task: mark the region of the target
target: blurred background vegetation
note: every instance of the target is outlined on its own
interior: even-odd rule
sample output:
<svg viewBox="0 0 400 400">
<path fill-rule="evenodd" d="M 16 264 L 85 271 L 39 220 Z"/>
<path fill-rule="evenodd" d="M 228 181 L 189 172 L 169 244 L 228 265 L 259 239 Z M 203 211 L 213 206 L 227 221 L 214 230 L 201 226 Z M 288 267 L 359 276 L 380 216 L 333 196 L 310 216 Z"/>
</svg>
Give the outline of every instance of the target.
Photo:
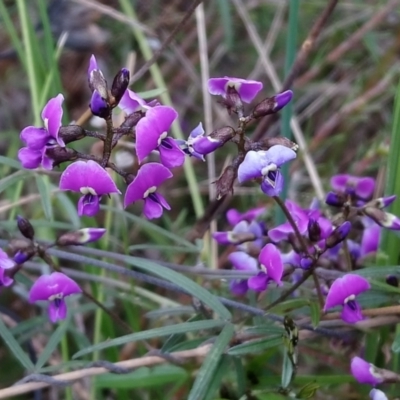
<svg viewBox="0 0 400 400">
<path fill-rule="evenodd" d="M 20 146 L 19 131 L 28 125 L 41 125 L 40 112 L 49 98 L 59 93 L 65 95 L 64 124 L 80 121 L 86 127 L 102 130 L 102 124 L 86 115 L 91 93 L 86 85 L 89 56 L 94 55 L 109 82 L 121 67 L 128 67 L 134 74 L 180 22 L 192 1 L 126 0 L 97 1 L 89 0 L 0 0 L 0 191 L 1 239 L 8 239 L 16 233 L 15 215 L 20 214 L 30 219 L 41 239 L 50 240 L 60 232 L 94 225 L 90 218 L 78 219 L 75 207 L 76 197 L 57 191 L 57 178 L 63 169 L 57 169 L 48 174 L 22 170 L 15 158 Z M 293 84 L 294 98 L 290 109 L 252 126 L 248 133 L 266 138 L 281 135 L 293 137 L 289 122 L 293 115 L 298 123 L 297 134 L 304 138 L 316 175 L 311 178 L 301 156 L 290 166 L 288 196 L 306 207 L 315 195 L 315 189 L 327 190 L 330 176 L 339 172 L 378 177 L 377 195 L 383 194 L 394 114 L 394 101 L 399 75 L 400 33 L 400 3 L 393 0 L 340 0 L 330 15 Z M 212 119 L 205 123 L 207 133 L 232 121 L 217 101 L 204 95 L 202 88 L 204 68 L 212 78 L 226 75 L 263 81 L 264 88 L 257 100 L 277 93 L 276 78 L 282 83 L 287 77 L 297 54 L 312 27 L 328 4 L 327 0 L 216 0 L 203 2 L 202 12 L 196 12 L 164 51 L 153 68 L 132 84 L 131 89 L 151 98 L 155 94 L 168 104 L 168 93 L 179 114 L 180 130 L 185 137 L 211 111 Z M 226 268 L 226 252 L 217 253 L 207 236 L 193 246 L 184 240 L 207 207 L 212 183 L 232 158 L 233 145 L 227 145 L 206 163 L 195 160 L 186 161 L 193 167 L 174 171 L 174 177 L 162 188 L 173 210 L 154 223 L 140 218 L 140 205 L 124 211 L 120 199 L 109 199 L 93 223 L 109 229 L 100 246 L 103 250 L 192 266 L 202 261 L 216 269 Z M 64 260 L 61 266 L 84 272 L 80 281 L 91 289 L 94 296 L 118 313 L 135 332 L 185 321 L 193 312 L 189 297 L 133 282 L 122 282 L 114 274 Z M 107 374 L 73 386 L 73 390 L 44 391 L 41 398 L 144 399 L 186 399 L 197 371 L 195 361 L 184 366 L 161 366 L 150 369 L 143 368 L 128 376 Z M 319 337 L 316 341 L 301 341 L 298 385 L 310 382 L 301 375 L 316 378 L 321 387 L 315 399 L 364 399 L 368 390 L 356 385 L 349 374 L 349 360 L 361 344 L 341 342 Z M 13 289 L 0 292 L 1 315 L 20 344 L 31 338 L 31 346 L 37 355 L 43 350 L 53 329 L 26 301 L 30 281 L 47 267 L 32 262 Z M 61 340 L 61 348 L 48 358 L 47 365 L 60 372 L 76 351 L 126 333 L 93 304 L 75 303 L 74 320 Z M 279 385 L 281 352 L 274 347 L 248 357 L 242 367 L 228 361 L 220 365 L 221 378 L 207 399 L 236 399 L 237 379 L 233 365 L 244 370 L 245 382 L 238 383 L 248 390 Z M 390 359 L 394 368 L 399 363 L 388 355 L 394 333 L 392 325 L 385 325 L 368 334 L 364 343 L 371 360 L 384 367 Z M 235 188 L 234 196 L 224 205 L 242 210 L 259 205 L 271 206 L 266 218 L 268 224 L 276 218 L 270 201 L 253 184 Z M 0 348 L 0 387 L 7 387 L 22 377 L 24 371 L 3 344 Z M 145 354 L 147 348 L 139 341 L 103 351 L 100 357 L 113 362 Z M 194 274 L 195 281 L 213 293 L 228 294 L 226 281 L 206 279 Z M 114 155 L 116 162 L 129 169 L 133 162 L 133 149 L 126 143 L 120 145 Z M 78 149 L 94 153 L 101 151 L 98 143 L 86 139 L 77 143 Z M 219 231 L 228 227 L 222 209 L 216 216 Z M 281 395 L 260 393 L 258 399 L 279 399 Z M 162 348 L 164 341 L 151 339 L 152 348 Z M 202 30 L 206 32 L 206 48 L 199 38 Z M 189 334 L 192 346 L 203 341 Z M 261 307 L 272 299 L 268 295 L 257 304 Z M 165 307 L 175 307 L 175 313 L 162 313 Z M 398 238 L 393 235 L 391 244 L 398 247 Z M 390 301 L 399 301 L 397 293 L 391 295 Z M 88 360 L 100 358 L 96 351 Z M 311 296 L 311 285 L 303 294 Z M 249 304 L 256 304 L 256 298 L 249 298 Z M 243 315 L 237 319 L 244 324 Z"/>
</svg>

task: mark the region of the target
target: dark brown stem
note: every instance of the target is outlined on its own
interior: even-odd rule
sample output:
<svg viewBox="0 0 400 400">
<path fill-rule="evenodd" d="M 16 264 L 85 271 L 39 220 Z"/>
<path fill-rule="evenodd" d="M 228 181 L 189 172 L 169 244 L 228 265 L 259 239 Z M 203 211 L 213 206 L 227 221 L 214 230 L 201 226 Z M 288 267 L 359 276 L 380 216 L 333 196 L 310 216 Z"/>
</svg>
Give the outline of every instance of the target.
<svg viewBox="0 0 400 400">
<path fill-rule="evenodd" d="M 104 142 L 103 157 L 101 163 L 101 167 L 106 167 L 110 158 L 112 150 L 113 134 L 113 125 L 111 115 L 110 117 L 106 119 L 106 123 L 107 129 L 106 137 Z"/>
</svg>

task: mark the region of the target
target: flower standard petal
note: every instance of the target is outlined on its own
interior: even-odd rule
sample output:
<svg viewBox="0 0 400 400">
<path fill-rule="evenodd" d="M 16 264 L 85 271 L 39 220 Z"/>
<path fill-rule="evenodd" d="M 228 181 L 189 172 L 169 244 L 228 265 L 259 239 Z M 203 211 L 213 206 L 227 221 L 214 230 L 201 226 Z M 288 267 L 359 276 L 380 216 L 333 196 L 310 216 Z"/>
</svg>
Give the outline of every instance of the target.
<svg viewBox="0 0 400 400">
<path fill-rule="evenodd" d="M 347 182 L 349 181 L 350 177 L 349 175 L 345 174 L 338 174 L 340 175 L 336 175 L 331 178 L 330 183 L 331 186 L 335 191 L 344 193 L 346 188 Z"/>
<path fill-rule="evenodd" d="M 289 148 L 285 146 L 279 145 L 274 145 L 269 149 L 265 152 L 264 157 L 271 163 L 273 163 L 279 166 L 296 158 L 297 155 L 296 152 Z"/>
<path fill-rule="evenodd" d="M 53 137 L 61 147 L 66 147 L 62 139 L 58 137 L 58 133 L 60 128 L 63 114 L 62 104 L 64 100 L 63 94 L 58 94 L 57 96 L 49 100 L 45 106 L 43 110 L 41 115 L 44 122 L 45 127 L 48 131 L 49 135 Z"/>
<path fill-rule="evenodd" d="M 130 204 L 138 200 L 146 198 L 149 194 L 147 191 L 152 188 L 156 188 L 160 185 L 166 180 L 172 177 L 173 175 L 169 169 L 158 163 L 147 163 L 140 168 L 137 175 L 133 181 L 129 184 L 125 194 L 124 205 L 125 208 Z"/>
<path fill-rule="evenodd" d="M 130 114 L 138 110 L 138 109 L 147 105 L 146 101 L 139 96 L 134 92 L 131 90 L 127 89 L 124 93 L 118 105 L 125 113 Z"/>
<path fill-rule="evenodd" d="M 112 193 L 121 193 L 117 187 L 115 183 L 108 172 L 95 161 L 89 160 L 86 165 L 87 186 L 91 188 L 95 191 L 97 195 L 100 195 Z"/>
<path fill-rule="evenodd" d="M 336 306 L 340 305 L 344 305 L 349 298 L 354 297 L 365 291 L 370 290 L 370 285 L 367 279 L 358 275 L 354 274 L 347 274 L 342 277 L 336 279 L 333 283 L 329 290 L 324 307 L 324 311 Z"/>
<path fill-rule="evenodd" d="M 261 89 L 263 86 L 261 82 L 225 76 L 226 77 L 220 78 L 213 78 L 209 79 L 208 83 L 208 87 L 210 94 L 215 95 L 220 95 L 225 98 L 227 95 L 228 87 L 234 87 L 241 97 L 244 102 L 250 103 Z"/>
<path fill-rule="evenodd" d="M 82 187 L 87 187 L 86 162 L 79 160 L 67 166 L 67 167 L 62 174 L 60 178 L 59 186 L 60 190 L 69 190 L 77 192 L 80 192 Z"/>
<path fill-rule="evenodd" d="M 283 263 L 281 257 L 280 251 L 273 244 L 269 243 L 269 244 L 265 245 L 261 251 L 258 259 L 260 263 L 265 269 L 268 276 L 270 278 L 279 284 L 281 280 L 283 272 Z"/>
<path fill-rule="evenodd" d="M 265 165 L 262 155 L 263 151 L 255 152 L 257 151 L 248 151 L 243 162 L 239 165 L 238 172 L 238 182 L 242 183 L 248 180 L 260 177 L 262 176 L 262 170 Z"/>
<path fill-rule="evenodd" d="M 167 106 L 156 106 L 156 107 L 148 109 L 144 118 L 140 119 L 136 127 L 136 150 L 139 162 L 141 163 L 146 156 L 150 154 L 150 152 L 156 149 L 159 145 L 163 135 L 166 137 L 167 132 L 178 115 L 176 111 L 172 108 Z"/>
<path fill-rule="evenodd" d="M 366 361 L 359 357 L 353 357 L 351 361 L 350 369 L 352 374 L 356 380 L 360 383 L 365 384 L 369 384 L 374 386 L 378 384 L 383 382 L 383 378 L 376 369 L 374 365 Z"/>
</svg>

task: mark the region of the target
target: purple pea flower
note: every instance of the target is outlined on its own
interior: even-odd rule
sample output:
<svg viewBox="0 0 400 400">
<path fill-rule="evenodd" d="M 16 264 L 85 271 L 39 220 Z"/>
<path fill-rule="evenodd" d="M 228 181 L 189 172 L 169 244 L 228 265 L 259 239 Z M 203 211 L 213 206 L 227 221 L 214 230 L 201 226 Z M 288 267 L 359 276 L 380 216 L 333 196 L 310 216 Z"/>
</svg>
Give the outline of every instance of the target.
<svg viewBox="0 0 400 400">
<path fill-rule="evenodd" d="M 356 177 L 351 175 L 345 174 L 340 174 L 332 177 L 330 182 L 333 189 L 337 192 L 354 196 L 359 199 L 364 200 L 369 200 L 372 196 L 374 191 L 375 185 L 375 180 L 370 177 Z"/>
<path fill-rule="evenodd" d="M 57 245 L 61 246 L 76 245 L 82 245 L 96 241 L 100 239 L 105 233 L 107 229 L 101 228 L 84 228 L 79 230 L 66 233 L 60 236 L 57 240 Z"/>
<path fill-rule="evenodd" d="M 383 377 L 379 373 L 374 365 L 370 363 L 359 357 L 353 357 L 351 361 L 351 372 L 355 379 L 360 383 L 365 384 L 369 384 L 374 386 L 378 384 L 383 382 Z"/>
<path fill-rule="evenodd" d="M 195 139 L 198 138 L 204 137 L 205 132 L 203 128 L 201 121 L 190 133 L 187 141 L 183 140 L 176 140 L 176 141 L 180 146 L 180 147 L 184 152 L 186 154 L 190 156 L 192 156 L 199 159 L 203 161 L 205 161 L 204 155 L 197 152 L 195 150 L 193 147 L 193 143 L 197 140 Z"/>
<path fill-rule="evenodd" d="M 131 114 L 136 111 L 142 110 L 143 111 L 147 111 L 150 107 L 150 105 L 143 99 L 130 89 L 127 89 L 121 98 L 120 102 L 119 103 L 119 107 L 127 114 Z"/>
<path fill-rule="evenodd" d="M 147 163 L 140 168 L 137 175 L 127 188 L 124 201 L 124 206 L 125 208 L 130 204 L 142 199 L 145 202 L 143 212 L 148 219 L 159 218 L 163 212 L 163 208 L 170 210 L 170 206 L 162 195 L 156 192 L 157 188 L 166 180 L 173 176 L 169 169 L 158 163 Z"/>
<path fill-rule="evenodd" d="M 257 260 L 246 253 L 242 251 L 238 251 L 230 253 L 227 259 L 231 262 L 235 270 L 257 273 L 258 271 Z M 230 289 L 232 293 L 239 296 L 246 294 L 249 288 L 247 279 L 239 279 L 231 281 L 230 285 Z"/>
<path fill-rule="evenodd" d="M 373 388 L 370 392 L 369 395 L 371 400 L 388 400 L 387 395 L 386 397 L 385 393 L 378 389 Z"/>
<path fill-rule="evenodd" d="M 247 80 L 238 78 L 230 77 L 226 76 L 222 78 L 213 78 L 209 79 L 208 83 L 208 87 L 210 94 L 215 95 L 220 95 L 227 99 L 230 89 L 234 89 L 239 95 L 244 102 L 249 103 L 253 100 L 258 93 L 263 87 L 263 84 L 260 82 L 252 80 Z"/>
<path fill-rule="evenodd" d="M 308 227 L 309 218 L 306 211 L 304 210 L 294 202 L 286 199 L 285 204 L 287 208 L 291 214 L 298 228 L 299 232 L 303 235 L 307 231 Z M 268 231 L 268 236 L 273 242 L 277 243 L 283 240 L 287 240 L 290 233 L 293 233 L 293 228 L 289 221 Z"/>
<path fill-rule="evenodd" d="M 248 180 L 256 178 L 263 178 L 261 188 L 264 193 L 270 196 L 278 196 L 283 187 L 283 177 L 279 170 L 280 166 L 296 157 L 296 153 L 287 147 L 280 145 L 276 145 L 265 151 L 248 151 L 244 160 L 240 165 L 238 169 L 238 181 L 242 183 Z"/>
<path fill-rule="evenodd" d="M 100 207 L 99 203 L 102 195 L 113 193 L 121 193 L 107 171 L 94 161 L 90 160 L 88 161 L 77 161 L 69 165 L 61 175 L 59 186 L 61 190 L 69 190 L 79 192 L 83 195 L 78 202 L 78 216 L 95 216 L 98 212 Z"/>
<path fill-rule="evenodd" d="M 8 257 L 7 253 L 0 249 L 0 287 L 5 286 L 10 286 L 13 282 L 14 280 L 7 275 L 6 271 L 13 268 L 15 266 L 15 262 L 11 259 Z"/>
<path fill-rule="evenodd" d="M 154 150 L 160 151 L 160 159 L 163 165 L 168 168 L 172 168 L 180 166 L 184 163 L 185 158 L 185 154 L 181 149 L 179 145 L 173 138 L 167 137 L 167 133 L 178 114 L 173 108 L 166 106 L 157 106 L 147 110 L 145 117 L 140 119 L 136 127 L 136 152 L 140 163 Z"/>
<path fill-rule="evenodd" d="M 34 169 L 40 166 L 40 163 L 46 169 L 51 170 L 53 166 L 53 162 L 50 158 L 46 156 L 46 149 L 57 144 L 62 147 L 65 147 L 64 141 L 59 136 L 59 131 L 63 114 L 62 105 L 64 98 L 62 94 L 58 94 L 57 96 L 49 100 L 43 109 L 41 116 L 45 127 L 41 128 L 30 126 L 23 129 L 20 134 L 20 138 L 26 145 L 26 147 L 21 148 L 18 153 L 18 157 L 24 168 L 30 169 Z"/>
<path fill-rule="evenodd" d="M 81 293 L 82 291 L 76 282 L 64 274 L 59 272 L 53 272 L 53 274 L 40 276 L 35 282 L 32 287 L 29 294 L 29 301 L 32 303 L 42 300 L 49 301 L 48 315 L 51 322 L 54 322 L 65 319 L 67 314 L 67 308 L 64 297 L 74 294 Z"/>
<path fill-rule="evenodd" d="M 255 276 L 248 279 L 248 287 L 255 291 L 262 291 L 266 290 L 268 282 L 271 280 L 275 281 L 278 284 L 280 284 L 283 272 L 283 264 L 279 250 L 278 250 L 274 244 L 268 243 L 261 251 L 258 259 L 260 263 L 262 271 Z"/>
<path fill-rule="evenodd" d="M 352 324 L 364 319 L 359 303 L 355 300 L 357 295 L 361 294 L 361 293 L 370 289 L 370 285 L 367 279 L 361 276 L 354 274 L 347 274 L 335 280 L 329 290 L 324 307 L 324 312 L 333 307 L 341 305 L 343 306 L 341 317 L 347 323 Z"/>
<path fill-rule="evenodd" d="M 241 221 L 244 221 L 251 222 L 265 211 L 265 207 L 264 206 L 262 207 L 258 207 L 250 209 L 244 213 L 240 213 L 238 210 L 234 209 L 229 209 L 226 214 L 226 217 L 229 223 L 229 224 L 233 226 L 237 224 Z"/>
<path fill-rule="evenodd" d="M 382 228 L 378 225 L 368 218 L 363 218 L 363 221 L 365 228 L 362 236 L 360 248 L 360 257 L 363 257 L 371 253 L 376 253 L 378 249 Z"/>
</svg>

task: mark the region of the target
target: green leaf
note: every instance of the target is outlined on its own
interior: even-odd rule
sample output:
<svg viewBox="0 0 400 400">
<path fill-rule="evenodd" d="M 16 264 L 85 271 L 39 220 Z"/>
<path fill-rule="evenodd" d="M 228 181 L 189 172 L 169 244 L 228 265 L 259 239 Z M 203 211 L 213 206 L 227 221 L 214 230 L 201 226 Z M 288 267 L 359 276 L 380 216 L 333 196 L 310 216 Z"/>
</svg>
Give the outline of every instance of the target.
<svg viewBox="0 0 400 400">
<path fill-rule="evenodd" d="M 94 381 L 95 388 L 125 389 L 146 388 L 151 388 L 171 383 L 175 383 L 182 384 L 188 377 L 188 373 L 183 368 L 172 365 L 160 365 L 153 368 L 142 367 L 130 373 L 118 375 L 116 374 L 106 374 L 96 377 Z"/>
<path fill-rule="evenodd" d="M 0 180 L 0 193 L 1 193 L 9 187 L 28 177 L 29 173 L 25 171 L 18 171 L 1 179 Z"/>
<path fill-rule="evenodd" d="M 276 335 L 281 335 L 285 333 L 285 329 L 281 326 L 273 325 L 275 324 L 271 323 L 269 324 L 256 325 L 247 329 L 246 328 L 245 333 L 257 335 L 269 335 L 267 336 Z"/>
<path fill-rule="evenodd" d="M 209 382 L 207 386 L 207 390 L 205 394 L 201 399 L 208 400 L 215 400 L 215 396 L 217 391 L 220 387 L 223 379 L 227 376 L 229 372 L 229 368 L 231 365 L 231 357 L 227 356 L 228 355 L 223 354 L 218 364 L 210 382 Z"/>
<path fill-rule="evenodd" d="M 284 354 L 282 371 L 281 378 L 281 387 L 285 389 L 289 386 L 294 376 L 294 372 L 295 372 L 293 364 L 291 359 L 289 356 L 288 351 L 289 350 L 285 349 Z"/>
<path fill-rule="evenodd" d="M 20 345 L 14 337 L 3 321 L 0 316 L 0 335 L 8 347 L 12 352 L 17 359 L 26 370 L 30 371 L 34 370 L 34 365 Z"/>
<path fill-rule="evenodd" d="M 264 339 L 260 339 L 247 342 L 233 347 L 229 349 L 228 354 L 237 356 L 251 353 L 258 354 L 270 348 L 275 347 L 283 344 L 282 336 L 274 336 Z"/>
<path fill-rule="evenodd" d="M 52 195 L 51 192 L 51 186 L 50 181 L 48 176 L 40 175 L 35 176 L 37 188 L 39 193 L 44 213 L 46 218 L 51 221 L 53 220 L 53 210 L 51 200 Z"/>
<path fill-rule="evenodd" d="M 63 321 L 59 325 L 53 333 L 48 341 L 46 346 L 40 355 L 36 363 L 35 368 L 36 371 L 40 370 L 50 357 L 58 345 L 65 334 L 70 322 L 70 316 Z"/>
<path fill-rule="evenodd" d="M 320 321 L 321 312 L 320 311 L 320 306 L 318 301 L 310 301 L 309 304 L 311 316 L 311 321 L 314 328 L 316 328 L 318 325 Z"/>
<path fill-rule="evenodd" d="M 235 369 L 236 375 L 236 380 L 238 396 L 243 396 L 246 390 L 246 383 L 247 379 L 245 370 L 243 366 L 241 358 L 237 357 L 232 357 Z"/>
<path fill-rule="evenodd" d="M 203 400 L 208 388 L 214 377 L 215 372 L 221 359 L 221 357 L 234 334 L 234 326 L 231 324 L 227 324 L 223 329 L 217 338 L 198 372 L 194 383 L 188 397 L 188 400 Z"/>
<path fill-rule="evenodd" d="M 107 348 L 121 345 L 141 340 L 146 340 L 152 338 L 172 335 L 173 334 L 197 331 L 216 328 L 225 325 L 225 322 L 220 320 L 202 320 L 204 321 L 188 322 L 174 325 L 151 329 L 146 331 L 126 335 L 100 343 L 77 352 L 72 358 L 74 359 L 84 355 Z"/>
<path fill-rule="evenodd" d="M 295 299 L 291 299 L 279 304 L 278 304 L 271 309 L 272 310 L 276 313 L 284 313 L 291 310 L 300 308 L 304 306 L 308 305 L 309 301 L 307 299 L 297 298 Z"/>
<path fill-rule="evenodd" d="M 210 307 L 210 308 L 222 318 L 228 320 L 231 318 L 231 314 L 227 308 L 220 302 L 218 298 L 192 280 L 183 275 L 168 268 L 159 265 L 154 262 L 142 258 L 126 256 L 125 261 L 130 264 L 149 273 L 153 274 L 159 277 L 167 280 L 179 286 L 185 290 L 191 295 Z"/>
<path fill-rule="evenodd" d="M 23 170 L 24 169 L 19 161 L 15 160 L 15 159 L 3 156 L 0 156 L 0 163 L 19 170 Z"/>
</svg>

